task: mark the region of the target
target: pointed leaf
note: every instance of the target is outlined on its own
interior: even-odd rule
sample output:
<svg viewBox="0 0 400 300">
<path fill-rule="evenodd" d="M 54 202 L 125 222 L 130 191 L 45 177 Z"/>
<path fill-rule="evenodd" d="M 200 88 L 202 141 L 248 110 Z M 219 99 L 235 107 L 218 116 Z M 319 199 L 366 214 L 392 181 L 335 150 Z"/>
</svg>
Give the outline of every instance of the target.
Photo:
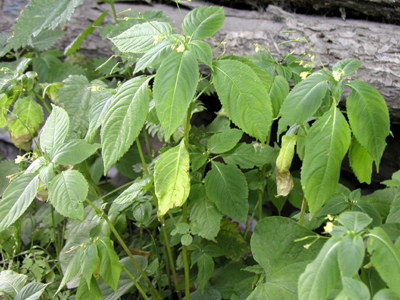
<svg viewBox="0 0 400 300">
<path fill-rule="evenodd" d="M 209 199 L 214 202 L 218 209 L 224 214 L 243 223 L 246 222 L 249 206 L 248 201 L 248 187 L 246 179 L 244 175 L 236 166 L 223 164 L 218 162 L 212 162 L 212 170 L 208 172 L 205 181 L 206 194 Z"/>
<path fill-rule="evenodd" d="M 159 121 L 165 132 L 166 139 L 168 139 L 183 121 L 190 104 L 194 97 L 199 79 L 199 75 L 198 66 L 196 60 L 191 53 L 187 51 L 183 52 L 172 51 L 164 60 L 156 74 L 153 90 L 156 109 Z"/>
<path fill-rule="evenodd" d="M 240 140 L 243 134 L 242 130 L 236 129 L 229 129 L 219 133 L 215 134 L 211 136 L 211 137 L 208 141 L 208 148 L 211 153 L 220 154 L 228 151 L 235 147 L 236 145 Z"/>
<path fill-rule="evenodd" d="M 93 273 L 96 269 L 99 260 L 97 246 L 96 248 L 96 244 L 92 243 L 88 247 L 84 248 L 84 249 L 81 256 L 81 273 L 82 271 L 81 278 L 86 281 L 88 287 L 90 287 L 91 281 L 92 278 L 94 274 Z"/>
<path fill-rule="evenodd" d="M 62 165 L 74 165 L 80 163 L 88 158 L 95 153 L 100 146 L 100 144 L 88 144 L 85 140 L 81 139 L 74 139 L 55 147 L 55 148 L 52 154 L 52 162 Z"/>
<path fill-rule="evenodd" d="M 56 210 L 59 213 L 66 217 L 82 220 L 84 217 L 84 207 L 82 203 L 85 200 L 88 193 L 88 183 L 82 174 L 75 170 L 67 170 L 62 172 L 52 179 L 49 186 L 49 200 Z"/>
<path fill-rule="evenodd" d="M 333 65 L 332 70 L 341 73 L 342 77 L 349 76 L 360 68 L 362 64 L 362 61 L 352 58 L 348 58 L 340 61 Z"/>
<path fill-rule="evenodd" d="M 158 199 L 158 215 L 162 216 L 166 214 L 168 210 L 174 207 L 178 207 L 184 204 L 190 192 L 190 185 L 189 166 L 190 168 L 189 154 L 186 148 L 183 139 L 182 142 L 178 145 L 161 154 L 155 164 L 154 171 L 155 192 Z"/>
<path fill-rule="evenodd" d="M 24 174 L 18 177 L 12 181 L 4 192 L 3 196 L 0 200 L 0 232 L 7 228 L 7 227 L 11 225 L 23 214 L 30 205 L 34 199 L 36 195 L 39 184 L 39 178 L 37 174 L 30 173 L 28 174 Z"/>
<path fill-rule="evenodd" d="M 40 147 L 43 152 L 50 154 L 51 150 L 56 146 L 61 144 L 64 142 L 69 130 L 69 118 L 67 112 L 63 108 L 53 105 L 52 106 L 52 111 L 41 131 L 40 136 Z"/>
<path fill-rule="evenodd" d="M 204 7 L 197 8 L 193 10 L 187 14 L 183 21 L 182 27 L 185 35 L 189 36 L 193 39 L 205 39 L 210 37 L 216 33 L 222 26 L 224 22 L 224 11 L 222 7 L 215 7 L 210 6 Z"/>
<path fill-rule="evenodd" d="M 237 165 L 241 168 L 246 169 L 250 169 L 255 167 L 253 166 L 262 166 L 268 163 L 271 163 L 277 159 L 278 153 L 275 149 L 267 145 L 262 145 L 258 143 L 249 144 L 241 143 L 231 151 L 223 154 L 222 156 L 224 160 L 227 164 L 232 164 Z"/>
<path fill-rule="evenodd" d="M 353 279 L 350 277 L 342 277 L 343 292 L 339 294 L 348 297 L 347 299 L 356 300 L 369 300 L 370 298 L 370 293 L 368 288 L 362 281 Z"/>
<path fill-rule="evenodd" d="M 371 182 L 372 170 L 373 158 L 357 140 L 354 136 L 352 139 L 350 148 L 348 156 L 349 156 L 350 165 L 359 182 L 364 183 L 370 184 Z"/>
<path fill-rule="evenodd" d="M 97 242 L 97 246 L 98 254 L 100 258 L 100 262 L 99 271 L 102 278 L 106 281 L 108 285 L 115 290 L 117 289 L 119 279 L 122 269 L 118 256 L 115 251 L 113 246 L 113 242 L 107 237 L 103 237 L 102 239 Z"/>
<path fill-rule="evenodd" d="M 273 109 L 273 117 L 277 117 L 281 108 L 281 106 L 284 101 L 289 93 L 290 88 L 288 83 L 284 77 L 278 75 L 278 76 L 274 77 L 274 79 L 273 83 L 269 92 L 269 96 L 270 96 Z"/>
<path fill-rule="evenodd" d="M 138 136 L 145 122 L 148 110 L 150 97 L 148 87 L 149 77 L 136 77 L 124 83 L 119 89 L 117 93 L 114 97 L 112 102 L 103 122 L 101 132 L 102 150 L 104 162 L 104 170 L 105 172 L 117 161 L 125 154 Z"/>
<path fill-rule="evenodd" d="M 386 144 L 385 140 L 390 132 L 390 125 L 388 108 L 384 99 L 380 93 L 368 84 L 360 81 L 352 81 L 346 85 L 351 87 L 352 91 L 348 97 L 346 103 L 347 112 L 351 128 L 354 135 L 357 140 L 373 158 L 378 170 L 379 168 L 379 164 Z"/>
<path fill-rule="evenodd" d="M 170 45 L 171 47 L 171 42 L 167 40 L 159 42 L 157 45 L 154 46 L 142 56 L 139 58 L 135 65 L 134 73 L 136 73 L 140 71 L 144 71 L 147 68 L 159 66 L 162 60 L 162 58 L 167 56 L 168 55 L 168 51 L 172 51 Z"/>
<path fill-rule="evenodd" d="M 79 246 L 77 247 L 79 248 L 75 251 L 73 253 L 72 259 L 70 260 L 66 269 L 64 273 L 64 275 L 56 293 L 56 294 L 70 281 L 77 275 L 81 268 L 81 257 L 83 252 L 83 248 Z"/>
<path fill-rule="evenodd" d="M 306 138 L 305 154 L 301 171 L 301 182 L 305 196 L 309 205 L 311 215 L 313 215 L 323 204 L 327 202 L 337 189 L 342 161 L 350 145 L 350 129 L 343 115 L 336 107 L 333 107 L 313 124 Z"/>
<path fill-rule="evenodd" d="M 342 276 L 352 277 L 357 274 L 362 266 L 363 260 L 364 260 L 365 248 L 363 239 L 359 236 L 351 237 L 353 236 L 345 236 L 341 242 L 338 253 L 338 262 L 340 270 Z"/>
<path fill-rule="evenodd" d="M 206 254 L 202 254 L 197 260 L 196 263 L 198 268 L 197 281 L 200 290 L 203 290 L 209 281 L 214 271 L 214 265 L 215 265 L 212 257 Z"/>
<path fill-rule="evenodd" d="M 350 230 L 356 233 L 358 233 L 365 229 L 373 220 L 366 214 L 361 212 L 355 211 L 347 211 L 343 213 L 338 216 L 337 221 L 341 224 L 348 230 Z"/>
<path fill-rule="evenodd" d="M 89 299 L 94 300 L 101 300 L 104 298 L 103 297 L 97 283 L 96 279 L 92 276 L 88 285 L 86 283 L 83 278 L 81 278 L 76 294 L 76 300 L 85 300 Z"/>
<path fill-rule="evenodd" d="M 11 270 L 4 270 L 0 271 L 0 293 L 3 294 L 7 295 L 11 297 L 15 297 L 20 289 L 24 286 L 28 278 L 27 276 L 23 274 L 19 274 Z"/>
<path fill-rule="evenodd" d="M 48 284 L 44 284 L 36 282 L 31 282 L 22 288 L 18 293 L 14 299 L 15 300 L 35 300 L 40 298 Z"/>
<path fill-rule="evenodd" d="M 187 45 L 188 49 L 198 61 L 205 64 L 209 67 L 212 68 L 212 62 L 213 54 L 211 46 L 207 43 L 203 41 L 199 40 L 196 40 L 192 41 Z"/>
<path fill-rule="evenodd" d="M 248 134 L 258 139 L 263 142 L 266 141 L 272 121 L 272 107 L 268 92 L 263 83 L 258 77 L 256 73 L 249 66 L 242 62 L 234 60 L 222 60 L 214 62 L 213 82 L 222 105 L 225 112 L 232 121 L 241 129 Z"/>
</svg>

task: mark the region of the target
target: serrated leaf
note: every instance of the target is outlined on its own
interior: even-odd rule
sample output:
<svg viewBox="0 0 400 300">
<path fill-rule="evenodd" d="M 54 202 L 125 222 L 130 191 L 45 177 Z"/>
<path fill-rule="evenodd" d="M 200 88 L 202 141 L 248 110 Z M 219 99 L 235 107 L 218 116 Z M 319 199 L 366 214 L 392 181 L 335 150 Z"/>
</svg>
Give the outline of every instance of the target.
<svg viewBox="0 0 400 300">
<path fill-rule="evenodd" d="M 40 298 L 48 284 L 44 284 L 36 282 L 31 282 L 22 288 L 18 293 L 14 299 L 15 300 L 35 300 Z"/>
<path fill-rule="evenodd" d="M 103 158 L 104 162 L 104 170 L 105 172 L 128 151 L 130 147 L 138 136 L 145 122 L 149 106 L 150 94 L 149 95 L 148 85 L 149 77 L 136 77 L 126 82 L 118 89 L 117 93 L 114 97 L 109 109 L 102 124 L 101 137 Z"/>
<path fill-rule="evenodd" d="M 148 51 L 154 47 L 154 42 L 159 40 L 161 38 L 165 38 L 169 36 L 172 32 L 172 28 L 170 24 L 164 22 L 152 21 L 147 23 L 137 24 L 120 34 L 110 39 L 114 44 L 121 52 L 138 53 L 144 53 Z"/>
<path fill-rule="evenodd" d="M 209 67 L 212 68 L 212 62 L 213 54 L 211 46 L 207 43 L 203 41 L 199 40 L 196 40 L 192 41 L 187 45 L 188 49 L 198 61 L 205 64 Z"/>
<path fill-rule="evenodd" d="M 337 221 L 341 224 L 348 230 L 350 230 L 356 233 L 358 233 L 365 229 L 373 220 L 373 219 L 366 214 L 361 212 L 352 211 L 347 211 L 341 214 L 338 216 Z"/>
<path fill-rule="evenodd" d="M 359 270 L 362 266 L 363 261 L 365 252 L 365 248 L 363 239 L 359 236 L 351 237 L 353 236 L 345 236 L 341 242 L 338 252 L 338 262 L 341 274 L 341 276 L 353 277 L 354 275 L 358 274 Z"/>
<path fill-rule="evenodd" d="M 190 168 L 189 154 L 186 148 L 183 139 L 180 144 L 161 154 L 155 163 L 154 172 L 154 180 L 155 190 L 158 200 L 158 215 L 161 216 L 165 215 L 169 209 L 183 205 L 189 195 L 190 189 L 190 185 L 189 166 Z"/>
<path fill-rule="evenodd" d="M 348 156 L 349 156 L 350 165 L 359 182 L 364 183 L 371 184 L 372 170 L 373 158 L 357 140 L 354 136 L 352 139 L 350 148 Z"/>
<path fill-rule="evenodd" d="M 168 40 L 164 40 L 166 41 L 161 41 L 161 42 L 154 46 L 138 59 L 135 65 L 134 73 L 136 73 L 140 71 L 144 71 L 146 68 L 155 67 L 162 63 L 162 58 L 167 56 L 169 51 L 172 51 L 171 46 L 171 42 Z"/>
<path fill-rule="evenodd" d="M 385 139 L 390 134 L 390 124 L 388 108 L 384 99 L 380 93 L 368 84 L 360 81 L 352 81 L 346 85 L 352 88 L 352 91 L 346 101 L 347 113 L 352 131 L 357 140 L 368 152 L 374 160 L 378 171 L 381 158 L 386 145 Z"/>
<path fill-rule="evenodd" d="M 390 289 L 392 289 L 400 298 L 400 249 L 396 248 L 385 231 L 381 227 L 376 227 L 369 233 L 368 238 L 368 245 L 367 249 L 371 256 L 371 261 L 372 265 L 378 272 L 380 276 L 386 283 Z"/>
<path fill-rule="evenodd" d="M 202 254 L 197 260 L 196 263 L 198 268 L 197 279 L 197 283 L 199 286 L 199 290 L 203 290 L 209 281 L 214 271 L 214 265 L 215 265 L 212 257 L 206 254 Z"/>
<path fill-rule="evenodd" d="M 183 121 L 190 104 L 194 97 L 199 79 L 199 75 L 198 66 L 196 60 L 191 53 L 187 51 L 183 52 L 172 51 L 165 59 L 158 70 L 155 77 L 153 90 L 156 110 L 159 121 L 165 133 L 165 138 L 168 139 Z"/>
<path fill-rule="evenodd" d="M 52 111 L 41 131 L 40 136 L 40 147 L 43 152 L 50 154 L 53 148 L 63 143 L 69 131 L 69 118 L 67 112 L 63 108 L 53 105 L 52 106 Z"/>
<path fill-rule="evenodd" d="M 337 189 L 342 161 L 350 145 L 350 129 L 344 117 L 337 107 L 334 106 L 313 124 L 306 138 L 305 153 L 301 173 L 301 184 L 310 209 L 310 214 L 314 215 L 320 207 L 330 199 Z"/>
<path fill-rule="evenodd" d="M 52 152 L 52 162 L 61 165 L 74 165 L 80 163 L 88 158 L 95 153 L 98 148 L 100 148 L 100 144 L 88 144 L 85 140 L 81 139 L 73 139 L 54 148 Z"/>
<path fill-rule="evenodd" d="M 204 186 L 199 184 L 198 184 L 191 187 L 191 192 L 189 197 L 193 203 L 193 205 L 190 211 L 191 230 L 193 234 L 197 234 L 202 237 L 209 240 L 214 240 L 218 233 L 220 229 L 220 223 L 222 218 L 222 214 L 217 210 L 214 204 L 207 198 Z"/>
<path fill-rule="evenodd" d="M 216 239 L 217 241 L 217 246 L 221 248 L 223 255 L 232 260 L 237 261 L 241 259 L 245 254 L 249 252 L 248 245 L 246 241 L 243 237 L 238 227 L 237 223 L 225 218 L 221 222 L 221 227 Z"/>
<path fill-rule="evenodd" d="M 262 82 L 254 71 L 247 65 L 239 61 L 233 60 L 223 60 L 214 62 L 213 82 L 225 112 L 228 116 L 238 127 L 251 136 L 256 138 L 263 142 L 266 141 L 272 121 L 272 107 L 268 92 L 265 88 Z"/>
<path fill-rule="evenodd" d="M 263 145 L 255 143 L 251 144 L 241 143 L 232 150 L 222 155 L 224 161 L 228 164 L 238 165 L 241 168 L 246 169 L 250 169 L 256 166 L 262 166 L 268 163 L 271 163 L 277 159 L 278 153 L 275 149 L 267 145 Z"/>
<path fill-rule="evenodd" d="M 28 278 L 27 276 L 23 274 L 19 274 L 11 270 L 3 270 L 1 271 L 0 272 L 0 293 L 7 295 L 11 297 L 15 297 L 18 292 L 25 284 Z"/>
<path fill-rule="evenodd" d="M 37 174 L 24 174 L 18 177 L 11 182 L 4 192 L 3 196 L 0 200 L 0 232 L 4 230 L 15 222 L 26 210 L 30 205 L 34 199 L 36 195 L 39 184 L 39 178 Z"/>
<path fill-rule="evenodd" d="M 322 101 L 326 94 L 328 88 L 326 75 L 319 72 L 314 73 L 298 84 L 292 89 L 282 104 L 280 111 L 282 117 L 279 121 L 278 131 L 278 135 L 285 130 L 289 126 L 296 124 L 301 124 L 314 115 L 314 114 L 322 104 Z"/>
<path fill-rule="evenodd" d="M 208 7 L 203 7 L 197 8 L 189 12 L 185 17 L 183 21 L 182 27 L 185 34 L 186 35 L 191 37 L 191 39 L 205 39 L 210 37 L 216 33 L 220 29 L 224 23 L 224 11 L 222 7 L 214 7 L 210 6 Z"/>
<path fill-rule="evenodd" d="M 274 77 L 273 83 L 269 92 L 269 94 L 271 101 L 273 109 L 273 118 L 277 117 L 280 111 L 282 103 L 283 103 L 289 93 L 290 89 L 288 83 L 284 77 L 278 75 Z"/>
<path fill-rule="evenodd" d="M 206 194 L 209 199 L 214 202 L 218 209 L 224 214 L 243 223 L 246 222 L 249 206 L 248 201 L 248 187 L 246 179 L 243 173 L 234 165 L 227 165 L 217 162 L 212 162 L 212 170 L 208 172 L 205 181 Z"/>
<path fill-rule="evenodd" d="M 324 245 L 315 260 L 308 264 L 305 271 L 300 275 L 298 283 L 298 292 L 299 300 L 318 299 L 327 299 L 335 287 L 340 278 L 340 272 L 337 259 L 339 249 L 341 244 L 341 240 L 329 239 Z"/>
<path fill-rule="evenodd" d="M 102 278 L 106 281 L 108 285 L 115 290 L 117 289 L 119 279 L 122 269 L 118 256 L 115 251 L 113 246 L 113 242 L 107 237 L 102 237 L 97 243 L 97 247 L 98 253 L 100 260 L 99 272 Z"/>
<path fill-rule="evenodd" d="M 82 203 L 85 200 L 88 193 L 88 183 L 82 174 L 75 170 L 67 170 L 62 172 L 52 179 L 49 185 L 48 191 L 49 193 L 49 200 L 56 210 L 59 213 L 66 217 L 81 220 L 84 218 L 84 207 Z"/>
<path fill-rule="evenodd" d="M 340 72 L 342 75 L 342 77 L 348 76 L 350 75 L 360 68 L 362 64 L 362 61 L 352 58 L 346 58 L 348 59 L 344 59 L 334 64 L 332 68 L 333 71 Z"/>
<path fill-rule="evenodd" d="M 229 129 L 217 134 L 212 135 L 208 141 L 208 148 L 211 153 L 220 154 L 228 151 L 235 147 L 236 145 L 240 140 L 243 134 L 242 130 L 236 129 Z"/>
<path fill-rule="evenodd" d="M 52 47 L 65 33 L 64 31 L 60 30 L 45 30 L 47 31 L 42 31 L 39 35 L 30 38 L 29 45 L 39 51 L 43 51 L 48 49 Z"/>
</svg>

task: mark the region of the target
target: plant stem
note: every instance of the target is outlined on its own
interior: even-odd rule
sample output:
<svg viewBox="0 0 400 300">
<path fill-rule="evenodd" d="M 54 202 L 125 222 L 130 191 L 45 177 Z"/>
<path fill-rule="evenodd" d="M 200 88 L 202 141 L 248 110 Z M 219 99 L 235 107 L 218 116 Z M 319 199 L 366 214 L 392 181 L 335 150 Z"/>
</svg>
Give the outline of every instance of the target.
<svg viewBox="0 0 400 300">
<path fill-rule="evenodd" d="M 59 250 L 58 239 L 56 237 L 55 221 L 54 216 L 53 207 L 54 206 L 50 205 L 51 218 L 52 224 L 52 230 L 54 246 L 55 246 L 56 256 L 57 260 L 59 257 Z"/>
<path fill-rule="evenodd" d="M 142 149 L 141 144 L 138 138 L 136 139 L 136 143 L 138 150 L 142 165 L 144 173 L 146 176 L 150 174 L 149 173 L 147 165 Z"/>
<path fill-rule="evenodd" d="M 146 130 L 143 130 L 143 134 L 145 141 L 147 153 L 149 155 L 147 155 L 151 160 L 153 156 L 152 153 L 151 145 L 150 143 L 148 134 Z"/>
<path fill-rule="evenodd" d="M 49 113 L 51 113 L 51 109 L 50 108 L 43 97 L 39 95 L 36 91 L 33 90 L 33 92 L 38 99 L 39 97 L 39 101 L 40 100 L 47 111 Z"/>
<path fill-rule="evenodd" d="M 118 232 L 103 210 L 94 205 L 89 199 L 85 199 L 86 202 L 104 219 L 109 226 L 114 235 L 123 249 L 129 257 L 132 262 L 137 270 L 138 270 L 147 283 L 149 287 L 150 291 L 155 298 L 158 299 L 162 300 L 161 296 L 154 287 L 151 282 L 147 275 L 134 257 L 133 255 L 126 244 L 123 239 Z"/>
<path fill-rule="evenodd" d="M 150 300 L 146 294 L 143 290 L 142 288 L 136 279 L 129 271 L 125 266 L 122 266 L 123 270 L 128 276 L 132 281 L 139 292 L 145 300 Z"/>
<path fill-rule="evenodd" d="M 189 262 L 188 251 L 187 246 L 184 246 L 183 244 L 182 248 L 183 260 L 184 264 L 184 268 L 185 286 L 185 300 L 190 300 L 190 272 L 189 274 L 190 269 Z"/>
<path fill-rule="evenodd" d="M 117 25 L 118 21 L 118 19 L 115 7 L 115 0 L 113 0 L 110 2 L 109 3 L 111 7 L 112 12 L 114 20 L 114 21 Z"/>
<path fill-rule="evenodd" d="M 299 224 L 302 225 L 304 224 L 304 219 L 307 207 L 307 203 L 305 198 L 303 198 L 301 206 L 301 208 L 299 220 Z"/>
</svg>

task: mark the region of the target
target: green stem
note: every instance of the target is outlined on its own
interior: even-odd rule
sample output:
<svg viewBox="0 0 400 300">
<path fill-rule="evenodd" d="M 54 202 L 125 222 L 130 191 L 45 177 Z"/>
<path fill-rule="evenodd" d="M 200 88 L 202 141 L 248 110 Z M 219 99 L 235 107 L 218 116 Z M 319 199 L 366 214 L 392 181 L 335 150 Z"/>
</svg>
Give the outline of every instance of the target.
<svg viewBox="0 0 400 300">
<path fill-rule="evenodd" d="M 151 294 L 157 299 L 163 300 L 161 296 L 154 287 L 151 282 L 147 275 L 137 261 L 129 249 L 125 242 L 116 229 L 103 210 L 94 205 L 89 199 L 85 199 L 85 200 L 106 222 L 109 226 L 114 235 L 123 249 L 129 257 L 135 267 L 139 272 L 147 283 L 149 287 Z"/>
<path fill-rule="evenodd" d="M 53 207 L 54 206 L 50 205 L 51 218 L 52 224 L 52 228 L 53 240 L 55 248 L 57 260 L 59 257 L 59 251 L 57 235 L 56 236 L 55 221 L 54 216 Z"/>
<path fill-rule="evenodd" d="M 110 4 L 113 16 L 114 21 L 117 25 L 118 22 L 118 19 L 115 7 L 115 3 L 114 2 L 116 1 L 112 0 L 109 4 Z"/>
<path fill-rule="evenodd" d="M 47 111 L 49 113 L 51 113 L 51 109 L 50 108 L 43 97 L 39 95 L 36 91 L 33 90 L 33 92 L 38 99 L 40 100 Z"/>
<path fill-rule="evenodd" d="M 150 174 L 149 173 L 147 165 L 142 149 L 141 144 L 138 138 L 136 139 L 136 143 L 138 150 L 142 165 L 144 173 L 146 176 Z"/>
<path fill-rule="evenodd" d="M 182 250 L 184 266 L 185 287 L 185 300 L 190 300 L 190 272 L 189 274 L 190 268 L 189 264 L 188 251 L 187 246 L 182 246 Z"/>
<path fill-rule="evenodd" d="M 304 224 L 304 219 L 306 212 L 307 207 L 307 203 L 305 198 L 303 198 L 301 206 L 301 208 L 299 220 L 299 224 L 302 225 Z"/>
<path fill-rule="evenodd" d="M 128 276 L 132 281 L 139 292 L 145 300 L 150 300 L 150 299 L 143 290 L 142 288 L 136 279 L 129 271 L 125 266 L 122 266 L 123 270 Z"/>
<path fill-rule="evenodd" d="M 151 160 L 153 156 L 152 153 L 151 145 L 149 139 L 148 134 L 146 130 L 143 130 L 143 135 L 145 140 L 146 148 L 148 155 L 148 156 Z"/>
</svg>

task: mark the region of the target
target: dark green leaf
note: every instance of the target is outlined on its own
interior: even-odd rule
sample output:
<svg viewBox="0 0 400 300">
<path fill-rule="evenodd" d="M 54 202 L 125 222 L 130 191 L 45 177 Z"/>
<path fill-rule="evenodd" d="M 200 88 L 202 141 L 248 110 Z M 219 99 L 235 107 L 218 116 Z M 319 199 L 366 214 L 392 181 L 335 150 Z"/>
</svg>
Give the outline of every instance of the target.
<svg viewBox="0 0 400 300">
<path fill-rule="evenodd" d="M 256 166 L 262 166 L 268 163 L 271 163 L 277 159 L 278 153 L 275 149 L 267 145 L 263 145 L 258 143 L 249 144 L 241 143 L 231 151 L 223 154 L 222 156 L 225 162 L 228 164 L 238 165 L 241 168 L 246 169 L 250 169 Z"/>
<path fill-rule="evenodd" d="M 359 142 L 353 136 L 350 148 L 348 156 L 349 156 L 350 165 L 359 182 L 361 183 L 366 182 L 364 183 L 371 184 L 372 169 L 373 159 L 371 156 Z"/>
<path fill-rule="evenodd" d="M 122 267 L 119 261 L 118 255 L 116 253 L 113 246 L 113 242 L 107 237 L 102 237 L 97 243 L 97 247 L 98 253 L 100 260 L 99 272 L 101 276 L 108 284 L 112 288 L 115 290 L 117 289 L 121 271 L 122 271 Z"/>
<path fill-rule="evenodd" d="M 212 135 L 208 141 L 208 148 L 211 153 L 220 154 L 228 151 L 235 147 L 236 145 L 240 140 L 243 134 L 242 130 L 236 129 L 228 129 L 228 130 Z"/>
<path fill-rule="evenodd" d="M 197 284 L 199 285 L 199 289 L 202 290 L 204 289 L 212 275 L 214 271 L 214 262 L 212 257 L 206 254 L 202 254 L 196 261 L 198 269 L 197 280 Z"/>
</svg>

